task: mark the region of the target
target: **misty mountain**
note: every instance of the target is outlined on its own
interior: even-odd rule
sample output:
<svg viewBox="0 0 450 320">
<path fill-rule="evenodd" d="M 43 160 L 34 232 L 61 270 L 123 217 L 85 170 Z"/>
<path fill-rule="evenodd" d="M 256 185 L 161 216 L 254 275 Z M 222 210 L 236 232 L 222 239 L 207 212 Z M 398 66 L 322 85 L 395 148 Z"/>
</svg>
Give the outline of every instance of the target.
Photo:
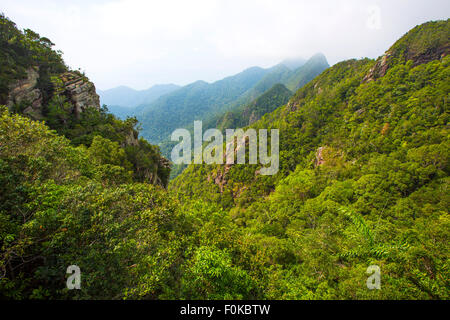
<svg viewBox="0 0 450 320">
<path fill-rule="evenodd" d="M 281 81 L 281 83 L 285 84 L 288 89 L 295 91 L 300 88 L 313 79 L 323 71 L 329 67 L 326 57 L 322 53 L 318 53 L 313 56 L 304 64 L 299 67 L 293 71 L 285 81 Z"/>
<path fill-rule="evenodd" d="M 279 83 L 285 85 L 289 90 L 293 91 L 299 88 L 319 74 L 329 66 L 324 54 L 316 54 L 305 62 L 301 59 L 286 60 L 276 66 L 265 69 L 258 67 L 252 67 L 238 74 L 213 83 L 198 81 L 162 96 L 153 102 L 146 105 L 142 105 L 137 108 L 135 113 L 143 128 L 142 133 L 145 138 L 154 143 L 160 143 L 169 139 L 170 133 L 177 128 L 186 128 L 192 125 L 194 120 L 209 120 L 222 115 L 226 112 L 238 109 L 248 104 Z M 298 68 L 292 70 L 293 66 Z"/>
<path fill-rule="evenodd" d="M 208 83 L 204 81 L 198 81 L 184 87 L 161 97 L 149 105 L 140 107 L 141 111 L 137 116 L 142 125 L 142 134 L 151 141 L 160 142 L 168 138 L 173 129 L 185 127 L 190 124 L 195 120 L 202 119 L 215 114 L 223 110 L 225 106 L 233 102 L 253 87 L 270 70 L 257 67 L 252 67 L 236 75 L 212 83 Z"/>
<path fill-rule="evenodd" d="M 282 84 L 287 87 L 290 91 L 294 92 L 313 79 L 323 71 L 329 67 L 329 65 L 324 55 L 319 52 L 307 60 L 301 59 L 288 59 L 270 68 L 268 73 L 262 77 L 260 81 L 251 89 L 229 106 L 228 110 L 234 110 L 250 103 L 271 88 L 276 84 Z"/>
<path fill-rule="evenodd" d="M 105 104 L 109 107 L 110 111 L 114 113 L 112 106 L 116 106 L 115 109 L 117 109 L 117 106 L 132 108 L 136 107 L 142 104 L 147 104 L 152 102 L 157 99 L 161 96 L 165 94 L 169 93 L 181 87 L 173 84 L 159 84 L 151 87 L 151 88 L 144 90 L 136 90 L 125 86 L 121 86 L 107 90 L 96 90 L 100 97 L 101 104 Z"/>
<path fill-rule="evenodd" d="M 305 64 L 306 60 L 302 58 L 289 58 L 282 61 L 281 64 L 287 67 L 292 70 L 295 70 Z"/>
</svg>

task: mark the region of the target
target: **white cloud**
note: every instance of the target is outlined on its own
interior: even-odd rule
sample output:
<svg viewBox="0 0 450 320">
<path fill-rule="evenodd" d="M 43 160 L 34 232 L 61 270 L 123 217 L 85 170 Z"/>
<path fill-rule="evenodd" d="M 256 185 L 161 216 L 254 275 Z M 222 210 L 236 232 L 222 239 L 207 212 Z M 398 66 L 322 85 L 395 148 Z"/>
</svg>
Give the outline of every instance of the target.
<svg viewBox="0 0 450 320">
<path fill-rule="evenodd" d="M 157 83 L 173 83 L 184 84 L 200 79 L 211 81 L 240 71 L 253 65 L 270 66 L 287 57 L 307 57 L 319 51 L 324 53 L 331 63 L 350 58 L 367 56 L 375 58 L 382 53 L 398 38 L 415 25 L 431 20 L 447 18 L 450 11 L 448 1 L 442 0 L 427 1 L 417 0 L 372 0 L 368 1 L 352 0 L 319 0 L 315 1 L 289 0 L 168 0 L 161 1 L 125 0 L 62 1 L 51 0 L 2 0 L 3 12 L 23 28 L 30 28 L 50 38 L 65 53 L 64 57 L 70 66 L 83 69 L 99 88 L 104 89 L 123 84 L 142 89 Z"/>
</svg>

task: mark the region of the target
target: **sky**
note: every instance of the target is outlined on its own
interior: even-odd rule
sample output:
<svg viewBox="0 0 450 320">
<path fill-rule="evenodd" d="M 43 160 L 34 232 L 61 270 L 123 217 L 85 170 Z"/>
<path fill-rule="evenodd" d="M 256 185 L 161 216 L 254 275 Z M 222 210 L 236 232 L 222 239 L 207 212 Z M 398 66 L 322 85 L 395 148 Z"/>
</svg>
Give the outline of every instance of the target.
<svg viewBox="0 0 450 320">
<path fill-rule="evenodd" d="M 448 19 L 450 14 L 450 1 L 443 0 L 275 0 L 88 0 L 69 1 L 63 0 L 2 0 L 0 10 L 21 28 L 29 28 L 50 39 L 56 44 L 55 48 L 63 51 L 66 63 L 73 69 L 81 69 L 95 84 L 98 89 L 104 90 L 123 85 L 139 90 L 146 89 L 156 84 L 172 83 L 183 85 L 199 80 L 212 82 L 237 73 L 251 66 L 270 67 L 287 58 L 307 58 L 318 52 L 324 53 L 331 65 L 346 59 L 367 57 L 376 58 L 384 53 L 393 43 L 410 29 L 429 20 Z"/>
</svg>

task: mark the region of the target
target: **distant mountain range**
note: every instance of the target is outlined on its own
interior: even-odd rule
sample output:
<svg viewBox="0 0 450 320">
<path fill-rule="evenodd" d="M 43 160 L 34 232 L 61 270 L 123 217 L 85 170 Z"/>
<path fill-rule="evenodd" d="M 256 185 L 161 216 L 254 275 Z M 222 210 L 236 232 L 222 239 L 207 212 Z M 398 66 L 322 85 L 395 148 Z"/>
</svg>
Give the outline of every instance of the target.
<svg viewBox="0 0 450 320">
<path fill-rule="evenodd" d="M 175 128 L 188 127 L 196 120 L 209 120 L 246 105 L 260 96 L 276 84 L 281 83 L 293 92 L 304 85 L 330 66 L 324 55 L 319 53 L 307 60 L 297 59 L 286 60 L 276 66 L 269 68 L 252 67 L 237 74 L 212 83 L 208 83 L 204 81 L 198 81 L 163 95 L 152 102 L 138 106 L 130 113 L 137 117 L 142 126 L 142 135 L 151 142 L 158 144 L 169 139 L 170 134 Z"/>
<path fill-rule="evenodd" d="M 248 123 L 251 114 L 259 119 L 263 114 L 259 109 L 256 113 L 249 109 L 259 104 L 251 103 L 279 83 L 284 87 L 277 87 L 277 91 L 283 91 L 283 97 L 290 95 L 329 67 L 326 57 L 319 52 L 307 60 L 301 58 L 287 59 L 270 68 L 251 67 L 237 74 L 212 83 L 208 83 L 200 80 L 182 87 L 172 84 L 156 85 L 146 90 L 140 91 L 124 86 L 103 91 L 98 89 L 101 104 L 106 104 L 110 112 L 123 119 L 129 116 L 136 116 L 141 124 L 143 136 L 152 143 L 160 144 L 168 141 L 173 130 L 177 128 L 190 128 L 194 120 L 204 120 L 209 125 L 213 123 L 220 123 L 224 124 L 223 119 L 238 116 L 244 114 L 249 116 L 244 118 L 242 123 Z M 265 103 L 270 106 L 267 112 L 274 110 L 284 99 L 277 99 Z M 242 109 L 246 110 L 243 114 Z"/>
<path fill-rule="evenodd" d="M 180 88 L 180 86 L 173 84 L 159 84 L 151 87 L 151 88 L 144 90 L 136 90 L 125 86 L 121 86 L 106 90 L 97 90 L 97 92 L 100 97 L 100 101 L 102 105 L 107 105 L 110 112 L 120 117 L 130 115 L 137 106 L 151 103 L 163 95 L 167 94 Z"/>
</svg>

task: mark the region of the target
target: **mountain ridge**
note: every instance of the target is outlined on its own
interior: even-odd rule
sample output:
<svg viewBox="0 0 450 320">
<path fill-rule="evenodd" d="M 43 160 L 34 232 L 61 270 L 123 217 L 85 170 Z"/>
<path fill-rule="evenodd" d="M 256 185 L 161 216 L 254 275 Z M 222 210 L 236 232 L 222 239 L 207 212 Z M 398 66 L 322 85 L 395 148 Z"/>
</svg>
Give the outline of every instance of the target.
<svg viewBox="0 0 450 320">
<path fill-rule="evenodd" d="M 281 63 L 271 68 L 251 67 L 246 69 L 239 73 L 211 83 L 199 80 L 160 97 L 152 103 L 147 105 L 142 105 L 135 109 L 134 113 L 143 126 L 142 134 L 148 140 L 158 144 L 169 139 L 169 134 L 176 128 L 190 126 L 194 120 L 206 120 L 245 105 L 258 97 L 277 83 L 288 83 L 294 87 L 301 86 L 328 67 L 328 63 L 321 61 L 313 57 L 293 71 Z M 297 65 L 303 63 L 297 60 Z"/>
</svg>

